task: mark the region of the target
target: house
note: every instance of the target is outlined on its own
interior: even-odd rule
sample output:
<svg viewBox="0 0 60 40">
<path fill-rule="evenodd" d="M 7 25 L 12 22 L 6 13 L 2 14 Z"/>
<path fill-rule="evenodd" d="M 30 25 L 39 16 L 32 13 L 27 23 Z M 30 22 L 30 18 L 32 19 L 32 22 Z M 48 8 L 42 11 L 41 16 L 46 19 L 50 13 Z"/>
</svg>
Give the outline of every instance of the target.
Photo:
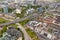
<svg viewBox="0 0 60 40">
<path fill-rule="evenodd" d="M 31 14 L 34 13 L 35 10 L 32 8 L 30 10 L 29 8 L 26 12 L 27 14 Z"/>
</svg>

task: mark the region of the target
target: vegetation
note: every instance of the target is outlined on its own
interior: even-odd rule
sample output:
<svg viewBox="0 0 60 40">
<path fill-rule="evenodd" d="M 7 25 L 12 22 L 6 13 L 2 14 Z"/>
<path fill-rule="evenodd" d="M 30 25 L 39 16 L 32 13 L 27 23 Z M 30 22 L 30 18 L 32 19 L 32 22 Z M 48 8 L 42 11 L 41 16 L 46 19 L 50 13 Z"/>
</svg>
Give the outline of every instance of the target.
<svg viewBox="0 0 60 40">
<path fill-rule="evenodd" d="M 27 8 L 26 7 L 22 7 L 22 9 L 21 14 L 19 14 L 15 13 L 17 17 L 23 18 L 25 13 L 26 13 Z"/>
<path fill-rule="evenodd" d="M 20 22 L 20 23 L 23 27 L 29 20 L 27 19 L 25 20 Z"/>
<path fill-rule="evenodd" d="M 11 24 L 7 26 L 13 26 L 17 28 L 18 25 L 14 24 Z"/>
<path fill-rule="evenodd" d="M 39 40 L 36 34 L 34 33 L 36 32 L 34 32 L 28 28 L 26 30 L 27 32 L 33 40 Z"/>
<path fill-rule="evenodd" d="M 14 8 L 8 8 L 8 12 L 11 12 L 16 9 Z"/>
<path fill-rule="evenodd" d="M 7 28 L 5 25 L 1 31 L 0 29 L 0 37 L 2 37 L 2 35 L 5 31 L 6 33 Z"/>
<path fill-rule="evenodd" d="M 8 22 L 9 21 L 2 18 L 0 18 L 0 24 Z"/>
<path fill-rule="evenodd" d="M 47 9 L 48 9 L 49 5 L 48 4 L 44 7 Z"/>
<path fill-rule="evenodd" d="M 22 40 L 24 40 L 24 35 L 22 31 L 18 28 L 17 28 L 22 34 Z"/>
<path fill-rule="evenodd" d="M 53 14 L 46 13 L 46 17 L 47 16 L 53 17 Z"/>
<path fill-rule="evenodd" d="M 52 29 L 48 29 L 48 32 L 52 33 Z"/>
<path fill-rule="evenodd" d="M 0 37 L 2 37 L 3 33 L 6 32 L 8 26 L 3 26 L 5 27 L 2 28 L 2 30 L 0 30 Z M 12 26 L 16 27 L 17 30 L 17 26 L 16 24 L 12 24 L 10 25 L 9 26 Z"/>
<path fill-rule="evenodd" d="M 36 9 L 42 6 L 35 6 L 28 4 L 28 8 L 27 6 L 28 10 L 30 8 L 32 8 Z"/>
<path fill-rule="evenodd" d="M 0 8 L 0 12 L 3 12 L 3 8 Z"/>
</svg>

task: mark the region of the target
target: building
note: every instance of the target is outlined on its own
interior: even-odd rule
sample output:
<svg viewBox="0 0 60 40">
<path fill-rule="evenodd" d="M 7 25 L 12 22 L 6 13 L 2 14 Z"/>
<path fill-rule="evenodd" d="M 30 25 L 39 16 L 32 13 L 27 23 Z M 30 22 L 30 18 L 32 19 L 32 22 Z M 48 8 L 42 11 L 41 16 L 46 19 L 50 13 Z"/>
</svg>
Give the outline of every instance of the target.
<svg viewBox="0 0 60 40">
<path fill-rule="evenodd" d="M 21 14 L 21 9 L 17 9 L 15 10 L 16 12 L 17 13 Z"/>
<path fill-rule="evenodd" d="M 29 4 L 34 5 L 34 1 L 36 0 L 25 0 L 26 4 Z"/>
<path fill-rule="evenodd" d="M 3 10 L 4 13 L 8 13 L 8 6 L 6 5 L 4 5 Z"/>
<path fill-rule="evenodd" d="M 60 16 L 55 17 L 57 18 L 55 21 L 56 24 L 60 25 Z"/>
<path fill-rule="evenodd" d="M 16 30 L 16 28 L 14 27 L 9 27 L 5 33 L 3 33 L 3 37 L 0 38 L 0 40 L 22 40 L 22 35 L 20 31 Z"/>
<path fill-rule="evenodd" d="M 29 21 L 26 26 L 31 29 L 33 30 L 35 28 L 34 24 L 35 25 L 39 22 L 35 21 Z"/>
<path fill-rule="evenodd" d="M 45 10 L 41 7 L 37 9 L 38 13 L 41 13 Z"/>
<path fill-rule="evenodd" d="M 29 8 L 26 12 L 27 14 L 31 14 L 34 13 L 35 10 L 32 8 L 30 10 Z"/>
</svg>

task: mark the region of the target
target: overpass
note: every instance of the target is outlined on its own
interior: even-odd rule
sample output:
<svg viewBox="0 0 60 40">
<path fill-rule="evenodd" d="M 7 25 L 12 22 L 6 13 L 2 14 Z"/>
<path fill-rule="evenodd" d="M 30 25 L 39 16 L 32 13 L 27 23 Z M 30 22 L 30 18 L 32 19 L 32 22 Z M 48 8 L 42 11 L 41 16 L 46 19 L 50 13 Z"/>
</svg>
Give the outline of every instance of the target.
<svg viewBox="0 0 60 40">
<path fill-rule="evenodd" d="M 36 17 L 38 17 L 38 14 L 32 14 L 28 16 L 20 19 L 17 19 L 13 21 L 1 24 L 0 23 L 0 27 L 1 27 L 12 24 L 17 23 L 24 20 Z"/>
</svg>

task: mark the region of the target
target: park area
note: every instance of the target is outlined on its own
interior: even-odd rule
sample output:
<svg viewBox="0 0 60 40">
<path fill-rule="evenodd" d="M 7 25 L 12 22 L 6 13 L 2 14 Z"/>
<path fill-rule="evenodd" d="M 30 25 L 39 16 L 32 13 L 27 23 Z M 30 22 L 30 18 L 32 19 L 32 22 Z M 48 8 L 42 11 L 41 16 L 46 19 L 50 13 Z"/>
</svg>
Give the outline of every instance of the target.
<svg viewBox="0 0 60 40">
<path fill-rule="evenodd" d="M 34 33 L 31 29 L 27 28 L 26 30 L 30 37 L 34 40 L 39 40 L 36 34 L 35 35 L 35 31 Z"/>
</svg>

